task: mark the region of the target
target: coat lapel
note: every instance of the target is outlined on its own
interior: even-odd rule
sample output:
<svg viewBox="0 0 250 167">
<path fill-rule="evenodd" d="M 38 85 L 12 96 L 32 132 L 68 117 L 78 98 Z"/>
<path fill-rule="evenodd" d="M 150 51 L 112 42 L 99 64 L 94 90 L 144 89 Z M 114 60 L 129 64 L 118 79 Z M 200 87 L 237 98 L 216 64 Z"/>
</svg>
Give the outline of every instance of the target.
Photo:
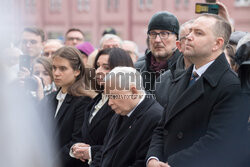
<svg viewBox="0 0 250 167">
<path fill-rule="evenodd" d="M 128 119 L 125 124 L 123 124 L 117 132 L 116 132 L 119 115 L 115 114 L 115 118 L 116 117 L 114 120 L 115 122 L 112 127 L 110 135 L 110 138 L 107 144 L 106 149 L 105 148 L 103 152 L 104 154 L 108 151 L 115 146 L 117 146 L 126 135 L 139 118 L 140 118 L 145 110 L 146 112 L 148 108 L 153 104 L 153 100 L 151 100 L 147 98 L 145 98 L 137 107 L 132 114 Z"/>
<path fill-rule="evenodd" d="M 215 87 L 219 81 L 224 72 L 229 69 L 229 65 L 225 57 L 224 53 L 222 53 L 208 68 L 196 82 L 191 87 L 187 88 L 186 88 L 189 82 L 190 77 L 192 72 L 193 66 L 190 67 L 187 72 L 185 76 L 180 81 L 180 89 L 176 91 L 178 92 L 174 99 L 176 99 L 174 104 L 169 109 L 169 111 L 166 119 L 169 120 L 175 116 L 178 113 L 183 110 L 189 105 L 198 100 L 201 95 L 204 94 L 205 90 L 204 88 L 205 86 L 204 84 L 206 79 L 208 84 L 212 87 Z"/>
<path fill-rule="evenodd" d="M 109 112 L 111 109 L 108 105 L 108 100 L 100 109 L 94 117 L 89 125 L 90 132 L 97 126 L 100 121 L 102 121 L 102 120 L 105 116 L 109 114 Z"/>
<path fill-rule="evenodd" d="M 177 98 L 176 103 L 175 103 L 170 111 L 169 118 L 167 119 L 170 119 L 189 105 L 196 101 L 204 92 L 204 88 L 203 79 L 202 77 L 198 79 L 195 84 L 194 83 L 191 87 L 187 88 L 179 98 Z"/>
<path fill-rule="evenodd" d="M 70 105 L 70 103 L 73 98 L 71 95 L 67 94 L 64 101 L 63 102 L 63 103 L 60 108 L 55 118 L 58 122 L 63 115 L 64 115 Z"/>
</svg>

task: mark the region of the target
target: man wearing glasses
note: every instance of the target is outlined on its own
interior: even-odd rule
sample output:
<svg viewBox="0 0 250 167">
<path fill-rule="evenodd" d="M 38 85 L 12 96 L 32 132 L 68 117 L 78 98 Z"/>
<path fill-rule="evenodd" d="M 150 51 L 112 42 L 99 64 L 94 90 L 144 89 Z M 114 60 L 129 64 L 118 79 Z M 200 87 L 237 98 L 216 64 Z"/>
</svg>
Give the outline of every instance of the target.
<svg viewBox="0 0 250 167">
<path fill-rule="evenodd" d="M 138 60 L 135 65 L 136 68 L 139 69 L 142 74 L 143 78 L 144 86 L 147 91 L 153 91 L 154 84 L 156 79 L 160 74 L 162 72 L 167 70 L 171 68 L 175 68 L 176 61 L 180 54 L 180 53 L 176 47 L 176 42 L 178 35 L 179 27 L 179 23 L 176 17 L 171 13 L 165 11 L 159 12 L 153 15 L 148 25 L 148 35 L 147 39 L 148 43 L 148 50 L 146 51 L 146 55 Z"/>
<path fill-rule="evenodd" d="M 65 45 L 68 46 L 76 46 L 76 45 L 84 42 L 84 34 L 80 29 L 76 28 L 72 28 L 68 30 L 65 35 Z"/>
<path fill-rule="evenodd" d="M 43 47 L 43 44 L 45 40 L 45 35 L 43 30 L 35 27 L 26 27 L 23 31 L 21 37 L 20 43 L 21 47 L 21 49 L 24 55 L 26 55 L 30 56 L 31 61 L 30 62 L 31 64 L 33 60 L 38 57 L 41 56 L 42 51 Z"/>
</svg>

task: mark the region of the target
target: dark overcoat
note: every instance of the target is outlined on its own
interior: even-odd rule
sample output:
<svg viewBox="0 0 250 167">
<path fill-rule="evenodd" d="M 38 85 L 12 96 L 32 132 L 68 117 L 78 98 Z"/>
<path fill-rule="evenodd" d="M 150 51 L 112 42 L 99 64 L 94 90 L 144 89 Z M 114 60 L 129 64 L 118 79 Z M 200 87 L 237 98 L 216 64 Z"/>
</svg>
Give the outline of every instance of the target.
<svg viewBox="0 0 250 167">
<path fill-rule="evenodd" d="M 121 125 L 120 129 L 117 132 L 117 127 L 119 115 L 115 114 L 111 119 L 107 134 L 105 138 L 104 144 L 101 150 L 97 153 L 91 166 L 112 167 L 126 167 L 133 166 L 142 167 L 146 165 L 145 160 L 146 155 L 151 139 L 153 130 L 156 126 L 162 115 L 163 108 L 152 98 L 145 98 L 137 107 L 125 123 Z"/>
<path fill-rule="evenodd" d="M 247 107 L 249 106 L 241 93 L 240 82 L 236 75 L 230 68 L 224 55 L 222 53 L 209 67 L 197 81 L 190 87 L 188 86 L 193 67 L 192 65 L 178 82 L 172 84 L 172 93 L 166 96 L 168 104 L 166 106 L 163 117 L 156 129 L 155 129 L 148 153 L 147 158 L 154 156 L 164 162 L 168 162 L 171 167 L 203 167 L 242 166 L 241 164 L 244 160 L 245 152 L 244 147 L 244 143 L 246 129 L 246 125 L 249 113 Z"/>
</svg>

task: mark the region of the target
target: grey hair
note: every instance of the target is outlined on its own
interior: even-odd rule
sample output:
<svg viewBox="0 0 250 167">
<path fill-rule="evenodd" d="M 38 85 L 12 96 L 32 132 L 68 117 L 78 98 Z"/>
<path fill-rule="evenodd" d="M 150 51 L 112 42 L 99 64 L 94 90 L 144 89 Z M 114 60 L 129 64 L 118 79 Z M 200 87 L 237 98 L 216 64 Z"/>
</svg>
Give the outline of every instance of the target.
<svg viewBox="0 0 250 167">
<path fill-rule="evenodd" d="M 189 20 L 182 24 L 179 29 L 179 33 L 178 37 L 180 37 L 178 39 L 182 38 L 180 35 L 182 31 L 183 31 L 187 24 L 188 25 L 193 23 L 195 19 L 190 19 L 192 20 Z"/>
<path fill-rule="evenodd" d="M 129 67 L 116 67 L 110 71 L 105 78 L 105 87 L 108 86 L 111 88 L 115 89 L 119 88 L 122 90 L 130 90 L 130 86 L 132 85 L 135 86 L 138 91 L 145 92 L 144 90 L 145 90 L 143 86 L 143 82 L 142 78 L 140 74 L 135 68 Z M 112 83 L 115 83 L 115 87 L 112 87 Z M 111 85 L 106 85 L 109 84 Z"/>
<path fill-rule="evenodd" d="M 138 45 L 133 41 L 128 40 L 124 40 L 123 43 L 124 44 L 128 43 L 126 44 L 132 44 L 134 47 L 134 53 L 138 56 L 139 56 L 139 52 Z"/>
<path fill-rule="evenodd" d="M 122 45 L 122 40 L 119 36 L 112 34 L 106 34 L 101 38 L 100 43 L 100 48 L 102 48 L 104 41 L 106 41 L 112 39 L 117 40 L 119 43 L 121 47 Z"/>
<path fill-rule="evenodd" d="M 250 33 L 248 33 L 240 39 L 237 45 L 236 49 L 237 51 L 239 47 L 240 49 L 240 45 L 241 46 L 245 43 L 249 41 L 250 41 Z"/>
</svg>

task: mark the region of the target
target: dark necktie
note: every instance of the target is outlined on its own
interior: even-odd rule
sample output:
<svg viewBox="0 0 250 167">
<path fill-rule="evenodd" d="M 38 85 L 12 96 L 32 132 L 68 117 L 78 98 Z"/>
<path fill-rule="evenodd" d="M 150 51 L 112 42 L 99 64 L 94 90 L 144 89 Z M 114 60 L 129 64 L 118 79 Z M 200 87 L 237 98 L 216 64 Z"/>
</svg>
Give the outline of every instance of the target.
<svg viewBox="0 0 250 167">
<path fill-rule="evenodd" d="M 128 118 L 129 117 L 125 115 L 125 116 L 120 115 L 118 119 L 117 127 L 116 132 L 119 131 L 119 130 L 124 124 Z"/>
<path fill-rule="evenodd" d="M 192 86 L 195 82 L 196 80 L 199 76 L 195 71 L 194 71 L 191 76 L 188 87 Z"/>
</svg>

